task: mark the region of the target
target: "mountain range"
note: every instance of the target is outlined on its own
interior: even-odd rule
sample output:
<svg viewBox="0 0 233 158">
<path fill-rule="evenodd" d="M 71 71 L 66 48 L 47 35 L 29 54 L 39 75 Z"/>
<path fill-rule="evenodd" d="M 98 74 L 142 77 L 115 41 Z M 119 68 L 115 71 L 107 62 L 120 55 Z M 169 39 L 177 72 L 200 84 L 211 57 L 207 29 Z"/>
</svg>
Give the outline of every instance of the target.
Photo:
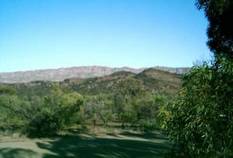
<svg viewBox="0 0 233 158">
<path fill-rule="evenodd" d="M 100 77 L 110 75 L 117 72 L 123 72 L 121 71 L 130 72 L 136 74 L 140 73 L 149 68 L 135 68 L 125 67 L 115 68 L 100 66 L 83 66 L 81 67 L 71 67 L 67 68 L 49 69 L 38 70 L 28 71 L 8 72 L 0 73 L 0 83 L 25 83 L 35 81 L 63 81 L 66 79 L 78 78 L 83 79 L 96 77 Z M 182 74 L 187 72 L 191 68 L 185 67 L 181 67 L 177 68 L 167 67 L 155 66 L 157 67 L 153 67 L 153 69 L 160 70 L 176 74 Z"/>
</svg>

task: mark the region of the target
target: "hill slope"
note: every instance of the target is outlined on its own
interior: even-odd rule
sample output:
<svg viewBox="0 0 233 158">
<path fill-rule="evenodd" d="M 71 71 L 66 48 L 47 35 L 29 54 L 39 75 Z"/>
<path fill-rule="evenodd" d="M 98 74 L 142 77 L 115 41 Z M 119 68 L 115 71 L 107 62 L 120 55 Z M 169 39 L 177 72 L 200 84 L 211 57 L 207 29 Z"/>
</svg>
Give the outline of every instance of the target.
<svg viewBox="0 0 233 158">
<path fill-rule="evenodd" d="M 180 75 L 175 74 L 168 72 L 151 68 L 143 71 L 137 74 L 123 71 L 114 73 L 110 75 L 101 77 L 92 78 L 80 81 L 81 80 L 66 80 L 66 82 L 62 82 L 63 85 L 67 84 L 70 87 L 79 93 L 86 94 L 110 93 L 115 89 L 119 89 L 123 87 L 119 87 L 119 82 L 127 84 L 130 84 L 135 81 L 143 86 L 146 91 L 162 92 L 169 93 L 175 93 L 179 88 L 181 84 Z"/>
<path fill-rule="evenodd" d="M 84 67 L 72 67 L 68 68 L 50 69 L 41 70 L 29 71 L 12 72 L 6 73 L 0 73 L 0 83 L 19 83 L 35 81 L 62 81 L 69 78 L 81 78 L 79 79 L 88 78 L 99 77 L 109 75 L 116 72 L 122 71 L 126 71 L 134 73 L 139 73 L 146 69 L 144 68 L 140 68 L 138 69 L 126 67 L 118 68 L 114 68 L 99 66 L 88 66 Z M 172 73 L 181 74 L 188 71 L 190 69 L 188 68 L 179 68 L 159 67 L 153 67 L 156 69 L 170 72 Z"/>
<path fill-rule="evenodd" d="M 180 87 L 181 83 L 180 75 L 171 73 L 164 71 L 159 70 L 150 68 L 143 71 L 139 73 L 134 73 L 126 71 L 119 71 L 109 75 L 100 77 L 88 78 L 87 79 L 73 78 L 58 82 L 46 81 L 37 81 L 26 83 L 18 83 L 10 84 L 16 88 L 18 95 L 29 96 L 34 95 L 38 95 L 40 96 L 48 94 L 54 84 L 58 84 L 62 89 L 71 89 L 80 93 L 84 95 L 95 95 L 103 93 L 104 94 L 111 94 L 114 90 L 124 88 L 119 83 L 123 84 L 125 86 L 129 86 L 135 83 L 140 86 L 144 89 L 149 92 L 158 93 L 156 92 L 169 94 L 171 95 L 175 94 Z"/>
</svg>

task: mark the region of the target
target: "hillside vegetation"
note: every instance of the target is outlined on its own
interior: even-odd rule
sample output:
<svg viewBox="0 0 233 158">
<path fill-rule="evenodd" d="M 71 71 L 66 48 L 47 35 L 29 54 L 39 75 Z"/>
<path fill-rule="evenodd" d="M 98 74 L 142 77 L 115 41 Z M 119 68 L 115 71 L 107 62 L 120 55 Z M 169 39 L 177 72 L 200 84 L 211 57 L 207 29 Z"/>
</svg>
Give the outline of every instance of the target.
<svg viewBox="0 0 233 158">
<path fill-rule="evenodd" d="M 148 69 L 136 74 L 131 72 L 123 71 L 116 72 L 110 75 L 99 77 L 85 79 L 75 78 L 67 79 L 61 82 L 41 81 L 36 81 L 27 83 L 5 84 L 0 84 L 0 106 L 2 113 L 0 117 L 0 128 L 4 131 L 17 131 L 30 136 L 36 136 L 53 135 L 77 125 L 79 125 L 84 128 L 90 125 L 95 126 L 99 125 L 108 126 L 115 124 L 123 128 L 135 128 L 144 131 L 151 131 L 159 127 L 159 120 L 158 115 L 160 106 L 166 104 L 172 100 L 181 85 L 181 76 L 179 75 L 155 69 Z"/>
</svg>

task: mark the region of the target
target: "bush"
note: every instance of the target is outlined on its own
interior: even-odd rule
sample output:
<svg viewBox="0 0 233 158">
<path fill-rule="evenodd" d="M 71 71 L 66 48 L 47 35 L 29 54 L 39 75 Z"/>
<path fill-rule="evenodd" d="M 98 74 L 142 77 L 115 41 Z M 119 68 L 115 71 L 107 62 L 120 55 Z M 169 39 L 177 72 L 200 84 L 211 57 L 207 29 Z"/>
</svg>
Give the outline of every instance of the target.
<svg viewBox="0 0 233 158">
<path fill-rule="evenodd" d="M 78 122 L 72 118 L 80 111 L 80 107 L 83 103 L 82 98 L 79 94 L 74 92 L 72 93 L 63 94 L 63 93 L 59 91 L 60 92 L 56 92 L 49 96 L 45 97 L 39 109 L 29 121 L 28 125 L 26 126 L 25 131 L 29 136 L 50 136 L 55 134 L 60 130 L 64 129 L 64 128 L 72 123 L 76 122 Z"/>
<path fill-rule="evenodd" d="M 223 57 L 218 58 L 219 63 L 215 65 L 204 64 L 193 68 L 184 78 L 184 83 L 179 95 L 174 104 L 171 104 L 163 108 L 162 115 L 165 119 L 164 126 L 167 130 L 170 137 L 181 146 L 182 150 L 190 157 L 233 157 L 233 101 L 233 61 Z"/>
<path fill-rule="evenodd" d="M 39 113 L 34 117 L 30 121 L 27 127 L 25 132 L 30 136 L 48 136 L 55 135 L 56 133 L 61 127 L 60 128 L 61 124 L 59 122 L 59 118 L 56 117 L 59 117 L 55 115 L 45 111 L 40 113 Z"/>
</svg>

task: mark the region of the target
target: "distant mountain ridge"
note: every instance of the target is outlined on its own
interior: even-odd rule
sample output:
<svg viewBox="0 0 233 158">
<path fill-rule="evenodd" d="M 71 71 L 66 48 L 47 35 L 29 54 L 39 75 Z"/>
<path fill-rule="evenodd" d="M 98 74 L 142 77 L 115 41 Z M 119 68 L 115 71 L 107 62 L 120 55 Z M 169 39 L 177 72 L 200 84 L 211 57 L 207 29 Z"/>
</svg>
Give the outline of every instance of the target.
<svg viewBox="0 0 233 158">
<path fill-rule="evenodd" d="M 126 67 L 114 68 L 102 66 L 82 66 L 80 67 L 59 68 L 57 69 L 48 69 L 29 71 L 8 72 L 0 73 L 0 83 L 19 83 L 35 81 L 62 81 L 66 79 L 73 78 L 88 78 L 99 77 L 108 75 L 112 74 L 116 72 L 124 71 L 131 72 L 137 74 L 143 71 L 148 68 L 134 68 Z M 178 68 L 164 67 L 157 66 L 152 68 L 156 69 L 166 71 L 171 73 L 180 74 L 186 73 L 191 68 L 181 68 L 183 67 Z"/>
</svg>

